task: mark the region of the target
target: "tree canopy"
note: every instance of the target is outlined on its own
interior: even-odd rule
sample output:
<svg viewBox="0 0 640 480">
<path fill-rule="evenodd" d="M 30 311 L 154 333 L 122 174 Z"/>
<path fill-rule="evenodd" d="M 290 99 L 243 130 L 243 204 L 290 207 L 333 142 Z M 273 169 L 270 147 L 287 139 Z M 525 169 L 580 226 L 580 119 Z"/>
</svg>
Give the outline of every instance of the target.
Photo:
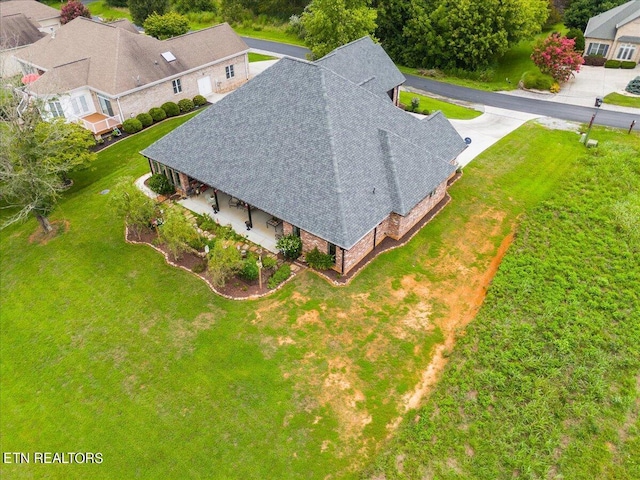
<svg viewBox="0 0 640 480">
<path fill-rule="evenodd" d="M 13 115 L 0 122 L 0 195 L 5 203 L 4 208 L 9 208 L 12 212 L 2 225 L 2 228 L 25 219 L 32 214 L 36 217 L 46 232 L 52 230 L 47 218 L 62 193 L 68 187 L 66 179 L 67 172 L 86 166 L 95 159 L 95 153 L 89 152 L 89 147 L 96 144 L 92 134 L 78 124 L 65 122 L 59 118 L 49 122 L 43 121 L 37 109 L 32 106 L 23 113 L 21 117 Z"/>
<path fill-rule="evenodd" d="M 74 0 L 70 0 L 70 1 L 62 5 L 61 10 L 60 19 L 61 17 L 61 24 L 65 24 L 80 16 L 88 18 L 91 18 L 91 14 L 87 7 L 79 1 Z"/>
<path fill-rule="evenodd" d="M 159 15 L 164 15 L 169 9 L 169 0 L 128 0 L 129 8 L 134 24 L 142 26 L 147 18 L 153 13 L 157 13 Z"/>
<path fill-rule="evenodd" d="M 320 58 L 340 46 L 367 35 L 372 35 L 376 27 L 376 9 L 369 8 L 367 0 L 313 0 L 305 10 L 301 18 L 302 24 L 306 33 L 305 41 L 314 58 Z"/>
<path fill-rule="evenodd" d="M 471 70 L 483 68 L 506 52 L 510 46 L 539 32 L 548 15 L 548 0 L 415 0 L 409 4 L 396 0 L 379 3 L 378 33 L 384 46 L 395 60 L 414 67 L 461 68 Z"/>
<path fill-rule="evenodd" d="M 146 33 L 158 39 L 162 40 L 184 34 L 189 31 L 189 21 L 186 17 L 175 12 L 169 12 L 163 15 L 160 15 L 156 13 L 152 13 L 144 22 L 143 27 Z"/>
<path fill-rule="evenodd" d="M 563 18 L 565 25 L 569 28 L 575 28 L 584 31 L 590 18 L 613 8 L 627 2 L 629 0 L 572 0 L 565 12 Z"/>
</svg>

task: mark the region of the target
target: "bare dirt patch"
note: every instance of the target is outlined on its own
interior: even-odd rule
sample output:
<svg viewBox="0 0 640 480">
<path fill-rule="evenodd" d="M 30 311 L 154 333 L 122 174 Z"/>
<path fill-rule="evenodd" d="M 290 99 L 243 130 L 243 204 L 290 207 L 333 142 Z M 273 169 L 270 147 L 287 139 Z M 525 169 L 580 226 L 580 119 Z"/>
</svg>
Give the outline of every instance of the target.
<svg viewBox="0 0 640 480">
<path fill-rule="evenodd" d="M 69 229 L 69 221 L 66 220 L 56 221 L 51 222 L 52 231 L 46 233 L 39 224 L 37 228 L 30 236 L 28 240 L 30 244 L 36 243 L 42 245 L 44 245 L 62 233 L 66 233 Z"/>
</svg>

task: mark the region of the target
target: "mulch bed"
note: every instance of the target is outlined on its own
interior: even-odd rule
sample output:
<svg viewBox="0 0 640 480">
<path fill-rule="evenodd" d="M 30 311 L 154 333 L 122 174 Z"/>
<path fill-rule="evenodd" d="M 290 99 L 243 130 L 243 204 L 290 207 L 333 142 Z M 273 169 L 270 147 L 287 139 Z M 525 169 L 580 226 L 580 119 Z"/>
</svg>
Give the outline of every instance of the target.
<svg viewBox="0 0 640 480">
<path fill-rule="evenodd" d="M 127 228 L 126 233 L 126 240 L 131 243 L 135 243 L 146 244 L 159 251 L 164 254 L 165 258 L 169 264 L 186 270 L 205 281 L 215 293 L 231 299 L 242 299 L 255 298 L 273 292 L 286 283 L 295 275 L 294 268 L 292 268 L 292 274 L 289 280 L 285 281 L 275 289 L 269 289 L 266 284 L 274 271 L 262 269 L 262 289 L 260 288 L 258 280 L 252 281 L 248 281 L 239 276 L 234 276 L 229 279 L 224 287 L 214 287 L 210 277 L 206 270 L 200 273 L 195 273 L 194 268 L 196 269 L 204 263 L 204 259 L 192 252 L 187 252 L 177 259 L 169 252 L 164 245 L 155 243 L 157 236 L 156 232 L 152 230 L 143 230 L 139 232 L 132 228 Z M 277 259 L 282 260 L 280 254 Z"/>
</svg>

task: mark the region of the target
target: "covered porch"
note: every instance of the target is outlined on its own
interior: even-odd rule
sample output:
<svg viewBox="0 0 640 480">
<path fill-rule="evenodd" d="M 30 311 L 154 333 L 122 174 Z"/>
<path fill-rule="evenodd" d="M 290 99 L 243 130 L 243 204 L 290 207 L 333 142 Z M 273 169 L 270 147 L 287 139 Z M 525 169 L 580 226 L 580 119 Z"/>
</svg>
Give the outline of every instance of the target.
<svg viewBox="0 0 640 480">
<path fill-rule="evenodd" d="M 274 253 L 278 252 L 276 245 L 277 240 L 282 233 L 283 225 L 281 220 L 276 219 L 268 213 L 253 207 L 248 208 L 245 203 L 219 190 L 215 194 L 213 188 L 206 186 L 202 190 L 198 189 L 199 193 L 195 193 L 184 199 L 177 202 L 190 210 L 199 214 L 206 214 L 210 216 L 221 225 L 229 225 L 238 233 L 244 236 L 250 241 L 257 244 Z M 214 210 L 216 195 L 218 200 L 216 209 Z M 251 218 L 251 228 L 248 229 L 249 218 Z"/>
</svg>

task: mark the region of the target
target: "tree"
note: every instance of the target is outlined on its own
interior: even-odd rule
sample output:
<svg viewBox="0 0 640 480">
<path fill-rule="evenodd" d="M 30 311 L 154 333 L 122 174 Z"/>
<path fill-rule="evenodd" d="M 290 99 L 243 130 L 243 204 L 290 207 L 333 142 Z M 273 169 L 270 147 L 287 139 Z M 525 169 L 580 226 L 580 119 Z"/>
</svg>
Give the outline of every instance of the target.
<svg viewBox="0 0 640 480">
<path fill-rule="evenodd" d="M 366 0 L 313 0 L 305 10 L 302 16 L 301 21 L 306 33 L 305 42 L 311 51 L 314 58 L 320 58 L 336 48 L 347 43 L 367 35 L 372 35 L 375 30 L 376 11 L 368 7 Z"/>
<path fill-rule="evenodd" d="M 190 248 L 189 244 L 196 240 L 198 235 L 193 225 L 187 219 L 182 211 L 176 207 L 165 209 L 162 225 L 158 226 L 158 237 L 161 242 L 165 244 L 170 253 L 176 258 L 180 258 L 181 254 L 189 250 Z"/>
<path fill-rule="evenodd" d="M 147 18 L 153 13 L 160 15 L 164 15 L 169 9 L 169 0 L 128 0 L 129 8 L 134 24 L 142 26 Z"/>
<path fill-rule="evenodd" d="M 109 202 L 109 206 L 113 208 L 118 214 L 124 218 L 127 225 L 135 227 L 139 233 L 141 229 L 148 228 L 152 219 L 156 214 L 156 203 L 135 186 L 133 178 L 128 177 L 123 179 L 113 188 Z"/>
<path fill-rule="evenodd" d="M 175 12 L 169 12 L 163 15 L 158 15 L 157 13 L 153 13 L 144 21 L 143 28 L 147 34 L 161 40 L 185 34 L 189 31 L 189 20 L 185 17 Z"/>
<path fill-rule="evenodd" d="M 404 28 L 411 17 L 412 13 L 412 3 L 405 0 L 388 0 L 378 2 L 376 23 L 377 27 L 375 33 L 377 38 L 379 38 L 383 47 L 388 55 L 396 61 L 400 61 L 405 47 Z"/>
<path fill-rule="evenodd" d="M 578 72 L 584 61 L 583 57 L 579 53 L 575 51 L 575 41 L 566 37 L 561 36 L 557 33 L 554 33 L 547 38 L 536 43 L 531 58 L 541 72 L 549 75 L 559 82 L 565 82 L 572 76 L 574 71 Z"/>
<path fill-rule="evenodd" d="M 584 31 L 590 18 L 613 8 L 627 2 L 629 0 L 572 0 L 565 12 L 563 18 L 565 25 L 569 28 L 575 28 Z"/>
<path fill-rule="evenodd" d="M 209 252 L 208 263 L 208 271 L 213 284 L 217 287 L 224 287 L 228 279 L 242 268 L 243 264 L 240 252 L 234 246 L 231 242 L 217 241 Z"/>
<path fill-rule="evenodd" d="M 548 15 L 548 0 L 415 0 L 411 5 L 411 12 L 403 31 L 403 37 L 397 47 L 402 53 L 402 61 L 409 66 L 419 67 L 460 68 L 470 70 L 477 70 L 485 67 L 505 53 L 510 46 L 539 32 Z M 388 40 L 381 37 L 383 44 Z"/>
<path fill-rule="evenodd" d="M 68 188 L 67 175 L 72 170 L 84 167 L 94 160 L 96 155 L 88 150 L 96 142 L 89 131 L 74 123 L 66 123 L 61 119 L 56 119 L 50 122 L 43 121 L 37 109 L 32 105 L 23 112 L 21 117 L 9 110 L 3 112 L 4 120 L 0 124 L 0 196 L 5 203 L 4 207 L 15 211 L 4 221 L 0 229 L 34 215 L 46 233 L 52 230 L 48 217 L 59 199 L 62 192 Z"/>
<path fill-rule="evenodd" d="M 128 7 L 128 0 L 105 0 L 105 2 L 108 6 L 113 7 L 125 8 Z"/>
<path fill-rule="evenodd" d="M 61 12 L 60 16 L 62 25 L 68 23 L 74 19 L 78 17 L 82 17 L 91 18 L 91 14 L 87 7 L 83 4 L 75 0 L 70 0 L 61 7 Z"/>
</svg>

